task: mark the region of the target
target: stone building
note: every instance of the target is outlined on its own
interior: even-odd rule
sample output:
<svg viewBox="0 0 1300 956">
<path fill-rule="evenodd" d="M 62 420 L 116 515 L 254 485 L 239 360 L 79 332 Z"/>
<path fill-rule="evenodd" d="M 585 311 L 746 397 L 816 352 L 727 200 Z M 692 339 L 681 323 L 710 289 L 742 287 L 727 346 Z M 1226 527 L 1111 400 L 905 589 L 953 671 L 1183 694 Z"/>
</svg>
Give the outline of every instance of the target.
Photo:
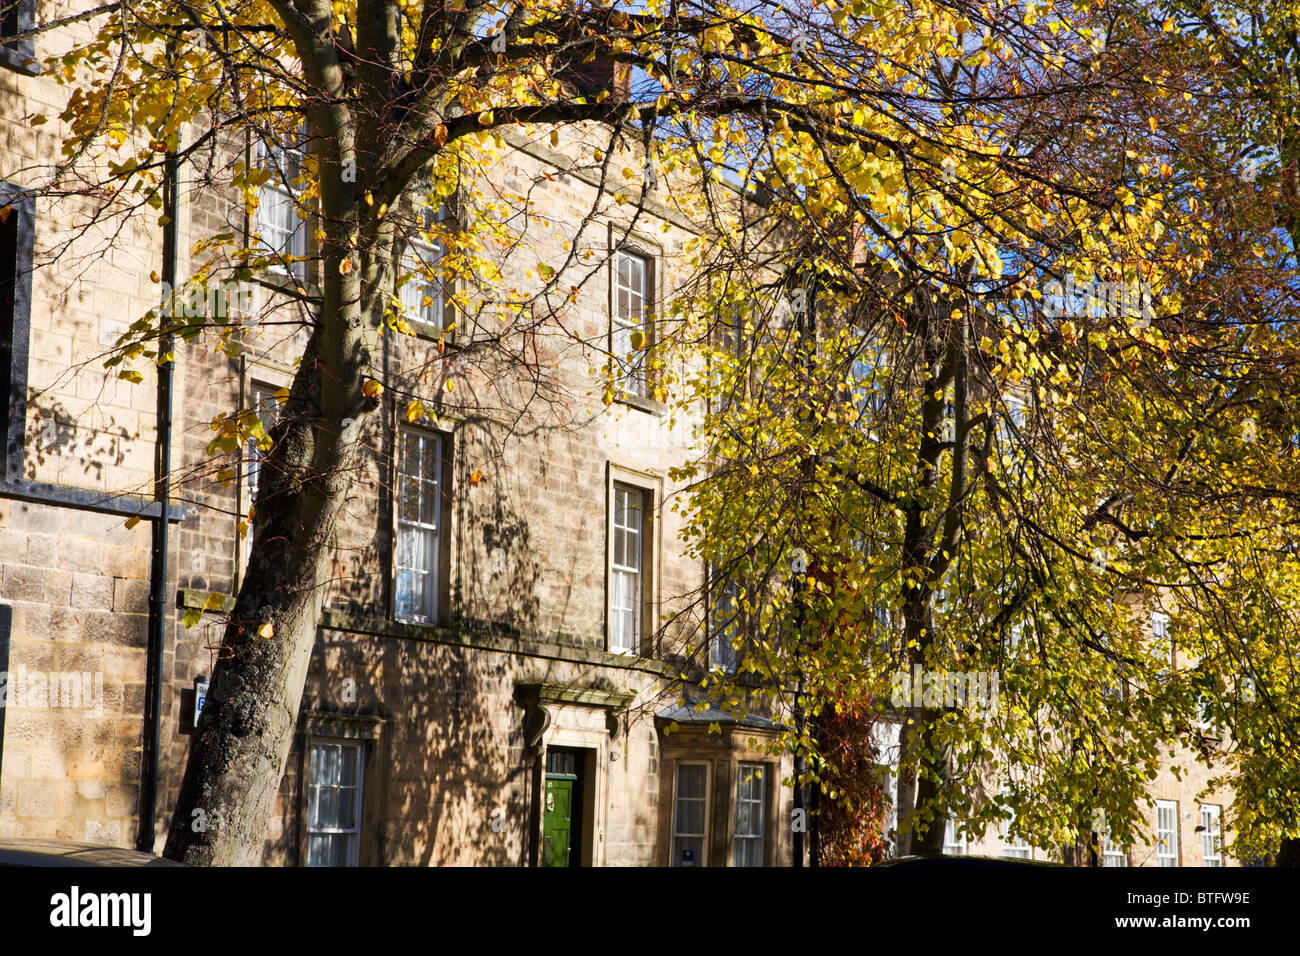
<svg viewBox="0 0 1300 956">
<path fill-rule="evenodd" d="M 690 421 L 674 420 L 654 397 L 654 370 L 618 368 L 626 393 L 607 405 L 591 375 L 633 330 L 653 339 L 653 316 L 673 290 L 684 248 L 697 227 L 660 187 L 635 220 L 572 161 L 585 145 L 578 130 L 558 143 L 517 133 L 462 186 L 528 208 L 521 255 L 502 259 L 503 285 L 528 286 L 537 262 L 559 262 L 574 243 L 573 296 L 533 306 L 519 334 L 520 362 L 495 369 L 470 360 L 476 343 L 495 334 L 490 311 L 454 310 L 452 289 L 417 279 L 398 293 L 414 334 L 384 337 L 381 409 L 366 424 L 364 464 L 342 529 L 294 744 L 264 860 L 281 865 L 789 865 L 792 860 L 790 758 L 767 751 L 775 726 L 763 717 L 738 725 L 721 712 L 678 705 L 677 674 L 709 657 L 690 621 L 706 575 L 680 546 L 669 469 L 688 453 Z M 213 421 L 237 408 L 256 409 L 269 425 L 303 347 L 289 293 L 312 288 L 311 264 L 286 261 L 255 285 L 247 325 L 225 351 L 213 336 L 176 348 L 170 435 L 175 496 L 165 508 L 154 495 L 159 414 L 156 366 L 140 364 L 137 384 L 102 363 L 127 325 L 156 306 L 163 253 L 156 215 L 117 199 L 90 229 L 91 197 L 26 195 L 59 159 L 66 88 L 31 68 L 32 44 L 0 47 L 0 324 L 7 431 L 0 500 L 0 671 L 7 673 L 7 706 L 0 708 L 0 834 L 160 847 L 184 761 L 197 701 L 221 636 L 223 601 L 251 570 L 239 531 L 252 503 L 261 461 L 255 446 L 213 462 Z M 291 258 L 311 253 L 311 226 L 294 215 L 292 179 L 271 179 L 252 218 L 225 188 L 188 178 L 180 196 L 178 277 L 189 275 L 193 243 L 229 230 Z M 162 680 L 156 807 L 149 809 L 151 525 L 168 524 L 166 604 L 157 656 Z M 1196 780 L 1170 784 L 1184 866 L 1201 863 L 1189 819 Z M 256 163 L 282 157 L 251 142 L 226 145 Z M 33 22 L 35 2 L 22 0 L 19 25 Z M 435 259 L 445 251 L 428 245 L 407 252 Z M 1019 853 L 994 841 L 984 852 Z"/>
<path fill-rule="evenodd" d="M 265 858 L 270 864 L 779 865 L 790 861 L 788 759 L 765 750 L 774 728 L 764 719 L 711 734 L 690 708 L 678 712 L 676 678 L 692 653 L 685 630 L 660 626 L 703 587 L 703 569 L 679 547 L 668 469 L 683 459 L 690 422 L 673 422 L 654 394 L 652 370 L 619 368 L 627 393 L 608 405 L 591 384 L 612 340 L 639 329 L 652 338 L 656 308 L 671 291 L 690 221 L 656 194 L 633 228 L 612 198 L 596 204 L 596 181 L 553 147 L 517 134 L 463 192 L 487 189 L 530 203 L 525 255 L 501 260 L 502 281 L 526 285 L 538 261 L 559 261 L 586 211 L 597 208 L 596 223 L 577 239 L 592 263 L 573 272 L 581 291 L 527 323 L 527 361 L 490 370 L 471 357 L 490 320 L 466 310 L 453 325 L 452 290 L 419 276 L 399 295 L 412 333 L 383 339 L 383 407 L 366 425 L 364 465 L 343 527 L 290 763 Z M 131 845 L 147 804 L 149 609 L 157 389 L 148 362 L 134 385 L 102 362 L 124 327 L 156 306 L 162 249 L 156 214 L 120 210 L 125 232 L 108 245 L 106 225 L 83 235 L 76 217 L 91 215 L 89 201 L 23 196 L 57 158 L 64 87 L 23 65 L 0 72 L 0 190 L 15 197 L 3 234 L 8 284 L 9 450 L 0 501 L 5 629 L 0 668 L 11 675 L 0 756 L 0 833 Z M 164 834 L 202 687 L 221 635 L 223 601 L 251 570 L 240 534 L 262 465 L 256 446 L 214 461 L 211 422 L 237 408 L 256 409 L 269 424 L 303 346 L 290 291 L 314 288 L 311 263 L 284 260 L 254 286 L 235 346 L 221 350 L 215 336 L 176 348 L 167 608 L 163 637 L 156 839 Z M 181 282 L 197 264 L 185 252 L 201 239 L 231 230 L 288 257 L 310 252 L 312 227 L 294 214 L 292 176 L 271 179 L 252 218 L 222 185 L 183 173 L 177 230 Z M 40 687 L 79 688 L 85 673 L 90 701 L 39 697 Z M 236 142 L 229 149 L 279 167 L 285 153 Z M 53 121 L 33 128 L 20 120 L 38 111 Z M 425 245 L 406 254 L 434 259 L 444 251 Z M 417 398 L 428 414 L 406 414 Z"/>
</svg>

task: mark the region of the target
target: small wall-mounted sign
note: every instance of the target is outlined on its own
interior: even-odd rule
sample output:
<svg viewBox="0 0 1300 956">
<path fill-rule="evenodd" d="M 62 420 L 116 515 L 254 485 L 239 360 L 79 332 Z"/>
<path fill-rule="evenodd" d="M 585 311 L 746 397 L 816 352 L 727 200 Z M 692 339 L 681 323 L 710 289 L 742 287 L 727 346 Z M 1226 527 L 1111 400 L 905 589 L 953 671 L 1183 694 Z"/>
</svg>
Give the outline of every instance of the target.
<svg viewBox="0 0 1300 956">
<path fill-rule="evenodd" d="M 204 706 L 209 687 L 209 677 L 205 675 L 201 675 L 195 678 L 195 694 L 193 716 L 193 726 L 197 727 L 198 721 Z"/>
</svg>

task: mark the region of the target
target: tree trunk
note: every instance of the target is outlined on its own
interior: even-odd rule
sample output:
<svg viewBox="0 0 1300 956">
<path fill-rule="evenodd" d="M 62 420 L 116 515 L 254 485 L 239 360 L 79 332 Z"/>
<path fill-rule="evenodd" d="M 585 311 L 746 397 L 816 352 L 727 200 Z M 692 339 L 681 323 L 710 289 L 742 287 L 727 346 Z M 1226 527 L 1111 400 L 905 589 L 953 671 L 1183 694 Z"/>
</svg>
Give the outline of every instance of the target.
<svg viewBox="0 0 1300 956">
<path fill-rule="evenodd" d="M 348 400 L 358 396 L 367 349 L 352 332 L 360 322 L 319 322 L 303 358 L 263 468 L 248 569 L 225 632 L 204 710 L 194 737 L 163 855 L 190 865 L 258 865 L 264 848 L 264 837 L 293 740 L 307 669 L 318 627 L 335 523 L 347 498 L 361 418 L 367 413 L 366 402 L 347 407 Z M 351 362 L 323 362 L 321 357 L 337 350 L 342 340 L 350 340 Z M 324 389 L 324 380 L 348 384 Z"/>
<path fill-rule="evenodd" d="M 964 481 L 964 411 L 965 337 L 930 319 L 939 317 L 937 305 L 919 311 L 926 343 L 926 363 L 930 373 L 925 384 L 921 412 L 916 496 L 906 506 L 903 538 L 904 572 L 912 578 L 905 611 L 905 664 L 910 675 L 916 665 L 931 666 L 927 658 L 936 641 L 932 600 L 935 582 L 947 568 L 958 549 L 955 531 Z M 910 760 L 918 761 L 914 783 L 907 788 L 908 801 L 904 802 L 902 780 L 899 789 L 899 853 L 937 857 L 943 851 L 945 820 L 934 819 L 923 825 L 916 820 L 917 811 L 934 806 L 948 775 L 946 762 L 934 753 L 935 711 L 909 705 L 906 710 L 911 722 L 900 734 L 900 767 Z M 942 435 L 945 412 L 943 391 L 955 378 L 959 400 L 953 438 L 954 465 L 942 549 L 936 549 L 935 526 L 921 502 L 938 486 L 941 459 L 946 443 Z M 937 550 L 946 550 L 948 555 L 936 554 Z"/>
</svg>

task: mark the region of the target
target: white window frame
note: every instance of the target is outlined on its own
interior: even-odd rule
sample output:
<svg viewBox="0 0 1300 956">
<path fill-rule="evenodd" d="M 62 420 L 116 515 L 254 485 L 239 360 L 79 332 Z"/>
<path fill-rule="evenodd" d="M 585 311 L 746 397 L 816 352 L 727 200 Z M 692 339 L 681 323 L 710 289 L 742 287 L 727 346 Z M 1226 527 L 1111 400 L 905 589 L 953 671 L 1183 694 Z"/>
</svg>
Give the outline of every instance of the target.
<svg viewBox="0 0 1300 956">
<path fill-rule="evenodd" d="M 1157 867 L 1178 867 L 1180 846 L 1179 835 L 1178 801 L 1156 800 L 1156 849 Z"/>
<path fill-rule="evenodd" d="M 651 321 L 650 312 L 654 304 L 653 292 L 654 260 L 651 255 L 637 250 L 616 249 L 612 259 L 611 350 L 618 384 L 627 394 L 648 398 L 648 377 L 646 357 L 651 338 Z M 624 281 L 622 265 L 626 259 L 639 265 L 641 280 L 639 286 Z M 639 329 L 645 338 L 641 349 L 632 349 L 630 341 L 631 334 Z M 639 319 L 634 318 L 634 304 L 639 304 L 640 313 Z"/>
<path fill-rule="evenodd" d="M 268 434 L 278 419 L 281 402 L 274 396 L 279 389 L 264 382 L 255 380 L 249 383 L 248 408 L 256 412 Z M 245 481 L 249 504 L 255 506 L 261 465 L 267 453 L 258 447 L 256 442 L 251 439 L 247 442 L 248 458 Z"/>
<path fill-rule="evenodd" d="M 269 270 L 301 281 L 305 275 L 305 261 L 296 261 L 286 264 L 278 260 L 283 257 L 296 258 L 306 256 L 308 220 L 299 215 L 299 199 L 302 190 L 292 182 L 301 174 L 305 158 L 305 145 L 297 147 L 284 147 L 260 141 L 258 145 L 258 162 L 260 167 L 270 171 L 271 176 L 259 189 L 259 199 L 254 226 L 262 247 L 270 257 Z M 287 209 L 293 221 L 291 227 L 270 220 L 271 209 L 279 211 Z M 272 232 L 275 243 L 267 235 L 268 230 Z"/>
<path fill-rule="evenodd" d="M 1160 655 L 1163 661 L 1163 667 L 1173 670 L 1175 666 L 1175 655 L 1174 646 L 1169 631 L 1170 615 L 1159 611 L 1151 611 L 1150 618 L 1152 640 L 1160 650 Z"/>
<path fill-rule="evenodd" d="M 441 609 L 442 562 L 445 537 L 443 500 L 446 494 L 444 483 L 447 438 L 444 434 L 399 424 L 394 459 L 394 485 L 395 533 L 393 545 L 393 606 L 395 619 L 420 624 L 438 624 Z M 424 575 L 427 584 L 424 606 L 413 612 L 406 612 L 403 606 L 402 589 L 403 573 Z M 423 499 L 417 509 L 419 517 L 413 520 L 402 516 L 405 482 L 415 481 L 421 495 L 432 490 L 432 521 L 426 521 Z M 403 564 L 403 534 L 425 536 L 426 567 Z M 412 438 L 424 442 L 419 459 L 422 470 L 411 476 L 404 472 L 406 442 Z"/>
<path fill-rule="evenodd" d="M 398 291 L 405 320 L 423 330 L 436 333 L 443 331 L 445 324 L 446 286 L 444 279 L 434 271 L 446 252 L 442 245 L 426 239 L 424 234 L 446 218 L 445 207 L 435 215 L 428 209 L 421 213 L 424 231 L 406 241 L 397 281 L 401 282 L 405 275 L 410 275 Z M 424 305 L 424 298 L 430 299 L 430 304 Z M 425 270 L 433 273 L 431 278 Z"/>
<path fill-rule="evenodd" d="M 1024 622 L 1020 621 L 1011 625 L 1007 631 L 1007 652 L 1008 656 L 1015 656 L 1020 646 L 1024 640 Z"/>
<path fill-rule="evenodd" d="M 735 798 L 736 803 L 733 821 L 733 866 L 766 866 L 766 830 L 767 822 L 766 805 L 767 783 L 767 764 L 742 762 L 737 764 L 737 776 Z M 757 833 L 741 834 L 740 829 L 740 817 L 742 804 L 748 805 L 757 815 Z M 757 863 L 740 863 L 742 841 L 749 843 L 756 841 L 758 849 Z M 748 782 L 751 794 L 742 797 L 742 789 Z M 757 796 L 752 795 L 755 784 L 758 790 Z M 755 819 L 751 815 L 751 825 Z"/>
<path fill-rule="evenodd" d="M 1213 717 L 1208 715 L 1210 704 L 1210 698 L 1206 695 L 1202 694 L 1197 697 L 1196 708 L 1196 721 L 1198 729 L 1208 737 L 1216 736 L 1217 730 Z"/>
<path fill-rule="evenodd" d="M 1206 867 L 1222 867 L 1221 806 L 1212 804 L 1200 804 L 1199 808 L 1201 821 L 1202 865 Z"/>
<path fill-rule="evenodd" d="M 955 819 L 951 815 L 946 818 L 944 835 L 943 854 L 949 856 L 967 856 L 967 835 L 963 832 L 958 832 L 959 828 Z"/>
<path fill-rule="evenodd" d="M 898 828 L 899 824 L 898 805 L 898 784 L 897 761 L 891 764 L 877 764 L 878 768 L 884 773 L 886 794 L 889 801 L 889 814 L 884 835 L 887 842 L 890 858 L 896 857 L 898 852 Z"/>
<path fill-rule="evenodd" d="M 1127 850 L 1112 842 L 1110 829 L 1102 812 L 1099 818 L 1099 833 L 1102 851 L 1101 856 L 1101 863 L 1103 867 L 1125 868 L 1129 866 L 1129 855 Z"/>
<path fill-rule="evenodd" d="M 651 726 L 648 730 L 648 752 L 646 782 L 646 792 L 652 794 L 659 794 L 660 751 L 657 732 Z"/>
<path fill-rule="evenodd" d="M 723 580 L 715 567 L 710 575 L 710 590 L 711 612 L 708 622 L 709 660 L 710 666 L 720 668 L 725 674 L 734 675 L 738 671 L 740 651 L 735 648 L 733 641 L 740 633 L 740 606 L 738 585 L 732 580 Z"/>
<path fill-rule="evenodd" d="M 897 856 L 898 804 L 898 773 L 900 758 L 901 724 L 897 721 L 877 721 L 872 724 L 869 732 L 877 757 L 876 770 L 882 775 L 882 780 L 889 802 L 889 815 L 882 834 L 889 846 L 889 857 Z"/>
<path fill-rule="evenodd" d="M 686 866 L 681 860 L 677 845 L 678 839 L 700 840 L 700 858 L 694 865 L 701 867 L 708 865 L 709 839 L 708 835 L 711 806 L 712 767 L 708 761 L 679 761 L 674 764 L 672 799 L 673 822 L 669 848 L 670 857 L 669 864 L 672 868 Z M 683 798 L 680 794 L 681 771 L 682 767 L 701 767 L 704 772 L 702 832 L 680 832 L 680 802 L 684 799 L 692 801 L 700 801 L 700 797 L 691 797 Z"/>
<path fill-rule="evenodd" d="M 36 58 L 34 37 L 28 37 L 20 40 L 11 40 L 0 45 L 0 67 L 6 67 L 19 73 L 30 76 L 40 75 L 40 68 Z M 4 5 L 10 8 L 11 25 L 17 33 L 23 33 L 37 26 L 36 18 L 37 8 L 35 0 L 6 0 Z"/>
<path fill-rule="evenodd" d="M 1013 822 L 1004 822 L 1002 830 L 1003 857 L 1014 859 L 1032 859 L 1032 847 L 1026 839 L 1012 832 Z"/>
<path fill-rule="evenodd" d="M 607 620 L 608 648 L 611 653 L 641 655 L 647 590 L 647 565 L 653 566 L 653 550 L 647 537 L 650 532 L 649 514 L 654 502 L 654 490 L 615 478 L 610 487 L 608 520 L 609 530 Z M 618 516 L 620 494 L 629 495 L 634 493 L 639 497 L 640 525 L 620 524 Z M 620 605 L 617 598 L 625 593 L 618 582 L 632 578 L 634 593 L 630 607 Z M 622 640 L 624 615 L 632 616 L 631 630 L 633 646 L 626 646 Z M 628 538 L 634 534 L 637 546 L 629 552 Z M 636 555 L 636 566 L 626 563 L 629 553 Z M 623 548 L 619 551 L 619 531 L 623 533 Z"/>
<path fill-rule="evenodd" d="M 1000 833 L 1002 844 L 1002 857 L 1012 859 L 1032 859 L 1032 847 L 1024 837 L 1015 832 L 1016 819 L 1013 815 L 1013 819 L 1001 821 Z"/>
<path fill-rule="evenodd" d="M 268 433 L 278 419 L 282 403 L 274 395 L 280 389 L 264 381 L 247 378 L 248 384 L 247 406 L 257 413 Z M 244 515 L 256 505 L 256 498 L 260 485 L 260 470 L 267 453 L 258 448 L 256 443 L 250 439 L 246 444 L 246 462 L 243 480 L 245 506 Z M 237 554 L 240 558 L 241 567 L 246 568 L 251 549 L 253 536 L 251 526 L 243 536 Z"/>
<path fill-rule="evenodd" d="M 363 742 L 348 740 L 310 739 L 308 745 L 308 765 L 306 823 L 306 845 L 304 849 L 304 864 L 308 866 L 317 865 L 311 863 L 311 847 L 313 837 L 338 836 L 348 837 L 348 861 L 345 866 L 358 866 L 363 821 L 366 747 Z M 313 792 L 318 792 L 325 787 L 331 787 L 340 791 L 352 790 L 353 808 L 353 826 L 349 828 L 313 826 Z M 317 784 L 312 780 L 316 751 L 325 748 L 336 748 L 341 754 L 344 749 L 356 750 L 356 776 L 353 784 Z"/>
</svg>

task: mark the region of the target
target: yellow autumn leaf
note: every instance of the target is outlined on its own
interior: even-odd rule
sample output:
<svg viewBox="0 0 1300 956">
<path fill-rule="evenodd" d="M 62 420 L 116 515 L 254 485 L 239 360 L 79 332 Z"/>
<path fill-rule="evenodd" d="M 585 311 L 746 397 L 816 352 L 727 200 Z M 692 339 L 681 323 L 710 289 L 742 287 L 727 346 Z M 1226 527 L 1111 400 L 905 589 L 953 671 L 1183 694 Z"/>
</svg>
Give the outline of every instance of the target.
<svg viewBox="0 0 1300 956">
<path fill-rule="evenodd" d="M 409 424 L 413 423 L 425 415 L 426 408 L 419 400 L 412 400 L 408 405 L 405 412 L 405 416 Z"/>
<path fill-rule="evenodd" d="M 274 636 L 275 631 L 273 623 L 267 622 L 260 626 L 257 632 L 259 636 L 269 639 Z"/>
<path fill-rule="evenodd" d="M 383 385 L 379 382 L 373 379 L 368 379 L 363 383 L 362 392 L 365 397 L 372 398 L 378 397 L 383 391 Z"/>
</svg>

